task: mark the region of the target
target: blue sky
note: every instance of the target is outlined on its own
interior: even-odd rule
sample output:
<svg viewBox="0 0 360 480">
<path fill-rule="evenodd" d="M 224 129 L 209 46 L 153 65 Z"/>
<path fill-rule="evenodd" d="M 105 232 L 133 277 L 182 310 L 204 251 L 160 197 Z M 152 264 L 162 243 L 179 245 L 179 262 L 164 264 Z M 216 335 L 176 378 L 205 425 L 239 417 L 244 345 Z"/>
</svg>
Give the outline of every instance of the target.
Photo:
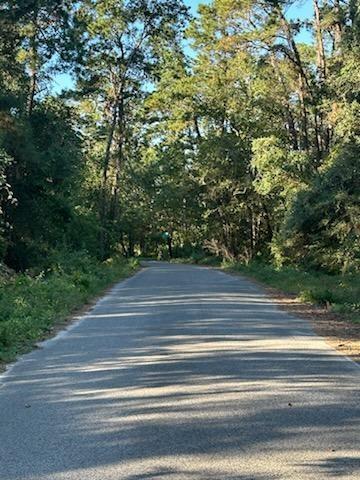
<svg viewBox="0 0 360 480">
<path fill-rule="evenodd" d="M 196 13 L 198 5 L 201 3 L 209 3 L 209 0 L 203 1 L 205 0 L 199 1 L 201 0 L 184 0 L 184 2 L 186 5 L 191 7 L 191 11 L 194 15 Z"/>
<path fill-rule="evenodd" d="M 311 18 L 313 14 L 312 5 L 312 0 L 304 0 L 296 2 L 296 6 L 289 7 L 287 14 L 288 18 L 295 19 L 299 18 L 302 19 L 307 18 Z M 57 76 L 54 80 L 53 88 L 53 92 L 56 93 L 60 92 L 62 89 L 71 88 L 73 85 L 71 78 L 68 74 L 64 73 Z M 185 4 L 191 8 L 191 13 L 195 15 L 197 11 L 199 4 L 210 3 L 211 0 L 184 0 Z M 309 32 L 303 31 L 298 36 L 298 41 L 308 42 L 311 38 Z"/>
</svg>

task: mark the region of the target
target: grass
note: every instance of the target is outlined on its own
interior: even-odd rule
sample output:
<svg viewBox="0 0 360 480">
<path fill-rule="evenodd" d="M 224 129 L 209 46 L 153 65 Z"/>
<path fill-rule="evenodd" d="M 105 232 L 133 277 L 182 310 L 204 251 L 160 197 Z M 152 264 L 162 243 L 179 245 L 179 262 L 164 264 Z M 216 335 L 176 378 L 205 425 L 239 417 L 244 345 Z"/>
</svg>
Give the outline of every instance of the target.
<svg viewBox="0 0 360 480">
<path fill-rule="evenodd" d="M 360 274 L 332 275 L 320 272 L 305 271 L 289 267 L 278 269 L 272 266 L 259 263 L 254 263 L 247 265 L 236 263 L 223 263 L 224 270 L 240 273 L 253 278 L 266 285 L 270 286 L 287 293 L 294 294 L 302 301 L 316 304 L 326 306 L 333 311 L 344 315 L 349 319 L 355 322 L 360 322 Z"/>
<path fill-rule="evenodd" d="M 82 306 L 101 292 L 112 283 L 128 276 L 137 268 L 137 262 L 121 258 L 114 258 L 103 262 L 99 262 L 85 255 L 70 255 L 65 259 L 61 259 L 49 270 L 34 277 L 26 274 L 21 274 L 3 280 L 0 286 L 0 362 L 8 362 L 14 360 L 18 354 L 23 353 L 31 349 L 37 341 L 47 336 L 55 324 L 62 321 L 76 309 Z"/>
</svg>

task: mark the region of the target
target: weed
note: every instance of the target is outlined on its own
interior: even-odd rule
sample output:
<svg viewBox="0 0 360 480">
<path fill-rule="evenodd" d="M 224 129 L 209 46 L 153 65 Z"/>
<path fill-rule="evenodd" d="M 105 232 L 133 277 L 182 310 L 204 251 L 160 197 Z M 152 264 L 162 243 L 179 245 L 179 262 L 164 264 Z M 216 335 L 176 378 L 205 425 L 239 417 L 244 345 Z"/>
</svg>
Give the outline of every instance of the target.
<svg viewBox="0 0 360 480">
<path fill-rule="evenodd" d="M 81 306 L 114 281 L 127 276 L 137 267 L 136 261 L 119 258 L 115 258 L 110 261 L 100 262 L 85 255 L 77 254 L 58 259 L 53 268 L 34 277 L 26 274 L 20 274 L 11 279 L 4 281 L 0 287 L 0 361 L 6 361 L 13 360 L 17 354 L 27 350 L 50 330 L 55 322 L 63 320 L 75 309 Z"/>
</svg>

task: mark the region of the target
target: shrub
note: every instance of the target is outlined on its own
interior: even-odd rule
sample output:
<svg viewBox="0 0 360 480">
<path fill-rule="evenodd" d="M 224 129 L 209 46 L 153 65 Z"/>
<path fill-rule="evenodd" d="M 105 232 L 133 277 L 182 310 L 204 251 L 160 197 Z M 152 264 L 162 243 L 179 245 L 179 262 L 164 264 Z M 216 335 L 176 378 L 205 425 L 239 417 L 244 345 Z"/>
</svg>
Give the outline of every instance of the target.
<svg viewBox="0 0 360 480">
<path fill-rule="evenodd" d="M 136 268 L 137 262 L 133 260 L 126 260 L 121 257 L 104 262 L 99 262 L 83 253 L 63 255 L 57 253 L 57 260 L 51 268 L 35 276 L 27 274 L 20 274 L 9 280 L 4 281 L 0 288 L 0 361 L 12 359 L 19 352 L 26 350 L 37 340 L 43 337 L 52 327 L 55 322 L 66 318 L 72 310 L 82 305 L 112 282 L 128 275 Z"/>
</svg>

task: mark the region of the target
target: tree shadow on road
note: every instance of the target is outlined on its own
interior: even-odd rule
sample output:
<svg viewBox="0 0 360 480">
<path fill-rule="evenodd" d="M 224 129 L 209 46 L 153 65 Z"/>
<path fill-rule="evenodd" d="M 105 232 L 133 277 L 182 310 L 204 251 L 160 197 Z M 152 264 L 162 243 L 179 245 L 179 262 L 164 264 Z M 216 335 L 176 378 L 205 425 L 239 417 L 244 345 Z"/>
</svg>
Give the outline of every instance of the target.
<svg viewBox="0 0 360 480">
<path fill-rule="evenodd" d="M 359 465 L 354 458 L 338 453 L 353 450 L 359 416 L 358 399 L 354 389 L 356 372 L 350 362 L 346 362 L 321 345 L 306 323 L 279 311 L 256 289 L 249 292 L 246 284 L 215 281 L 195 290 L 185 283 L 171 287 L 165 275 L 145 292 L 133 278 L 126 288 L 114 289 L 111 297 L 97 306 L 87 320 L 51 348 L 29 356 L 27 367 L 14 372 L 12 387 L 5 390 L 10 405 L 18 384 L 27 385 L 31 407 L 24 418 L 33 427 L 20 439 L 13 436 L 13 419 L 2 421 L 1 427 L 11 447 L 17 441 L 19 472 L 28 459 L 24 453 L 31 449 L 35 431 L 37 446 L 27 477 L 19 475 L 15 479 L 57 478 L 57 474 L 70 475 L 83 469 L 99 469 L 107 479 L 107 469 L 119 468 L 119 480 L 156 479 L 161 478 L 199 480 L 213 479 L 264 480 L 307 474 L 309 479 L 320 479 L 349 474 L 349 479 L 358 476 Z M 48 415 L 51 423 L 51 443 L 41 429 L 42 415 Z M 38 361 L 39 355 L 43 355 L 42 369 L 32 369 L 31 364 Z M 41 452 L 47 452 L 45 462 Z"/>
</svg>

